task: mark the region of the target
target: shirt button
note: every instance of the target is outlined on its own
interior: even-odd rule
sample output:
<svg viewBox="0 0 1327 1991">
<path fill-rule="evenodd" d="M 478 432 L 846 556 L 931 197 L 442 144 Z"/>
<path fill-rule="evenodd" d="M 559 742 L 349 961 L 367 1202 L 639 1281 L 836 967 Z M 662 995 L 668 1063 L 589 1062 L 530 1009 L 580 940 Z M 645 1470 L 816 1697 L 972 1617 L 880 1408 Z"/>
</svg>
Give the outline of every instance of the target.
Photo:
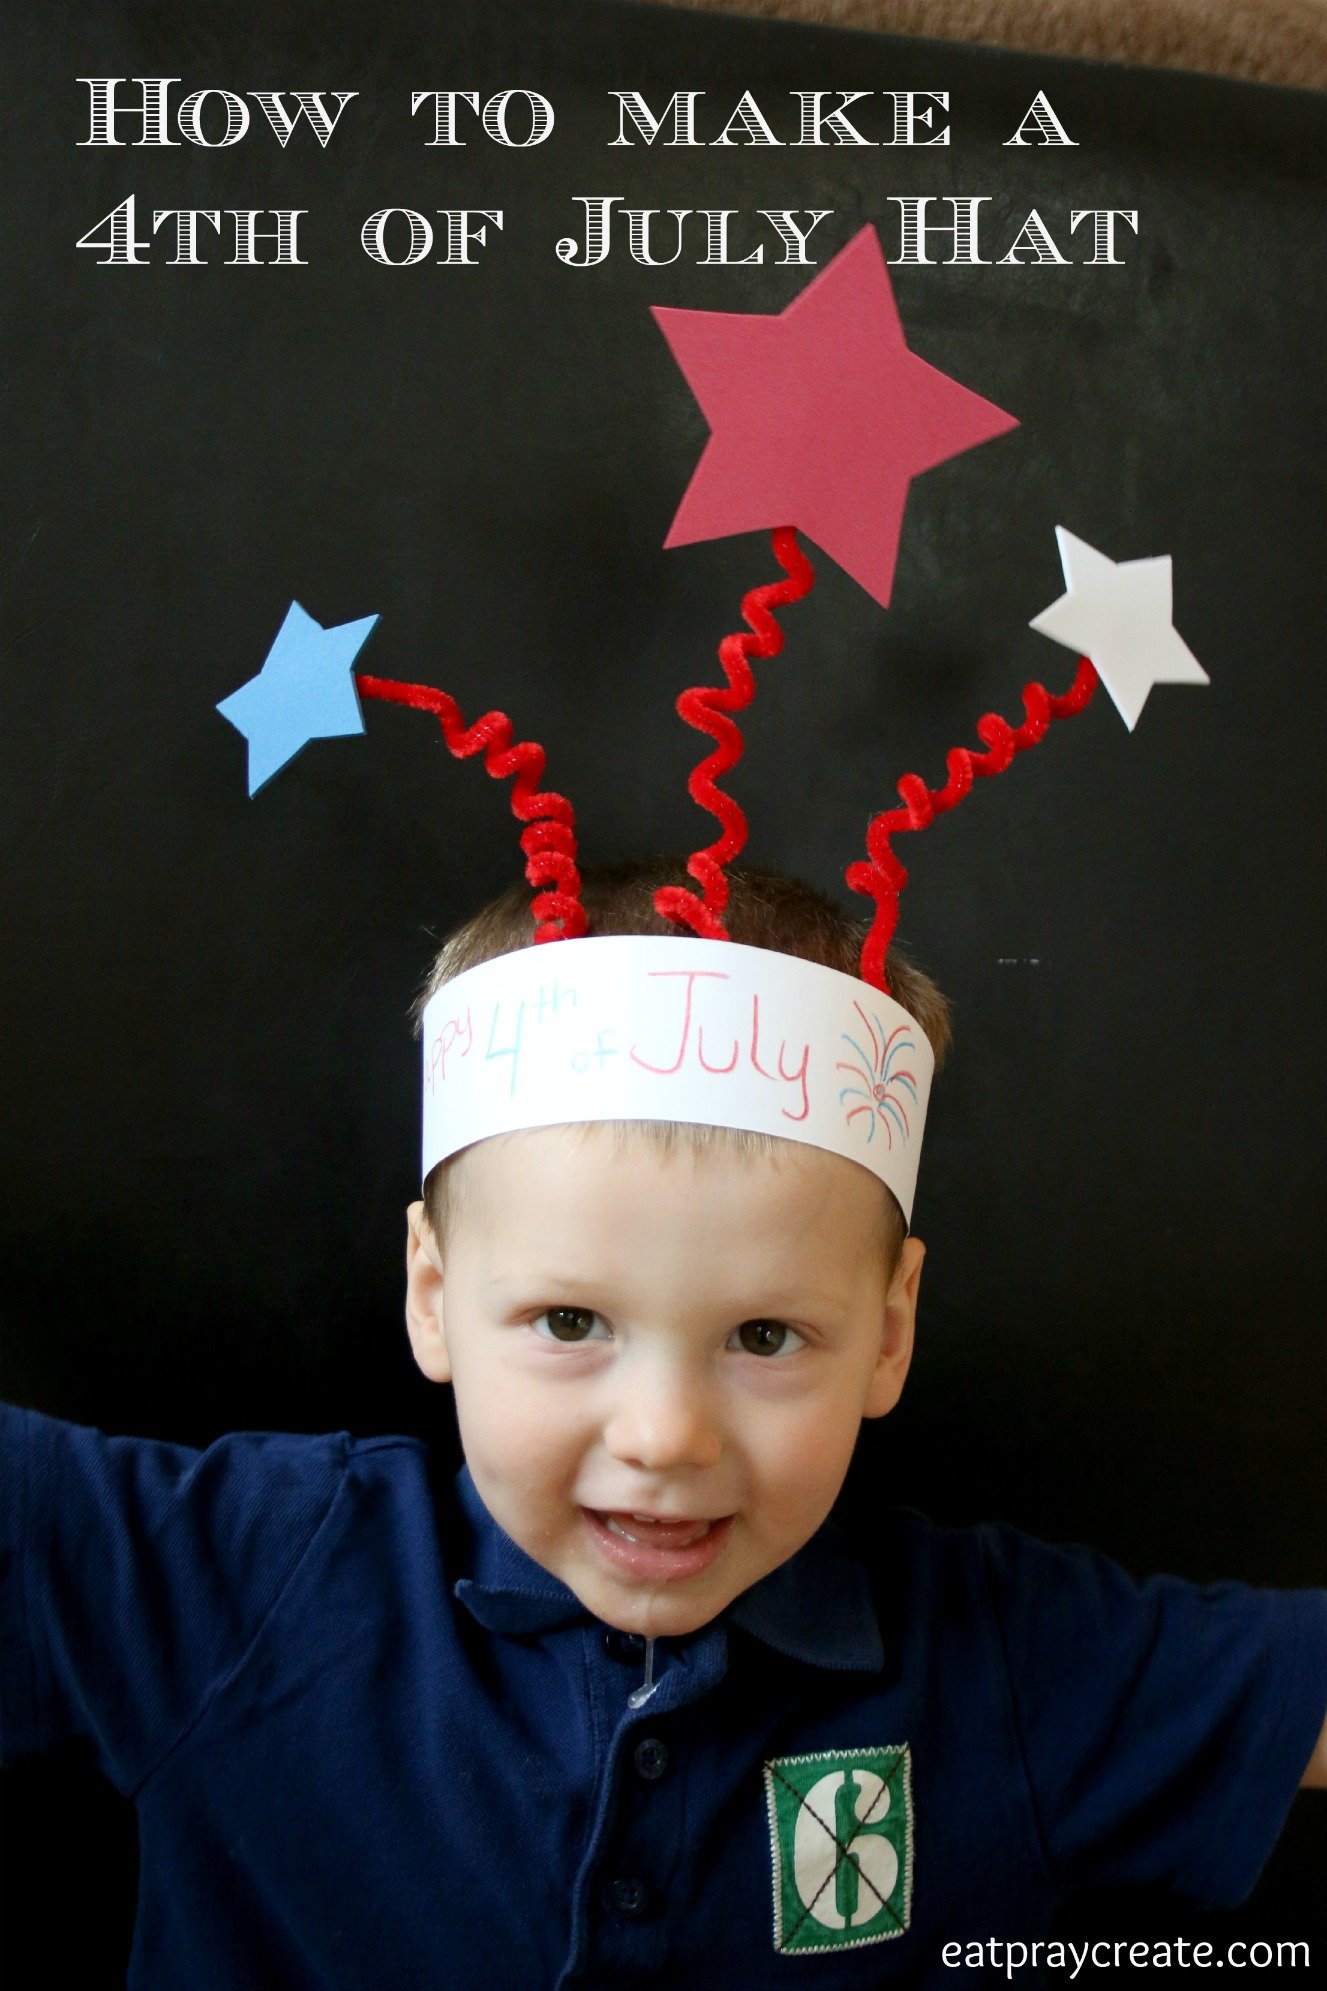
<svg viewBox="0 0 1327 1991">
<path fill-rule="evenodd" d="M 604 1639 L 605 1649 L 609 1657 L 624 1663 L 640 1664 L 645 1650 L 645 1639 L 641 1635 L 624 1632 L 615 1628 L 605 1630 Z"/>
<path fill-rule="evenodd" d="M 606 1891 L 606 1897 L 609 1907 L 622 1916 L 635 1919 L 645 1916 L 650 1910 L 652 1905 L 650 1891 L 644 1882 L 636 1878 L 619 1877 L 610 1884 Z"/>
<path fill-rule="evenodd" d="M 637 1744 L 633 1753 L 634 1767 L 641 1778 L 647 1781 L 655 1781 L 663 1775 L 669 1763 L 669 1752 L 665 1743 L 657 1737 L 647 1737 Z"/>
</svg>

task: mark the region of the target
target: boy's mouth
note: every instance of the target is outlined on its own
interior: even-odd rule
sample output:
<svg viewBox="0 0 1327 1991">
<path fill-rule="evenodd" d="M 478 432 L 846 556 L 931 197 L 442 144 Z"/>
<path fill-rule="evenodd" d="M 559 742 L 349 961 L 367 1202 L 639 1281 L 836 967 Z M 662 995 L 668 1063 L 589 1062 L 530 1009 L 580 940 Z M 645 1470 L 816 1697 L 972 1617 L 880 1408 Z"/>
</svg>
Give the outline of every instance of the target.
<svg viewBox="0 0 1327 1991">
<path fill-rule="evenodd" d="M 619 1570 L 647 1581 L 674 1580 L 699 1573 L 713 1561 L 727 1536 L 733 1517 L 669 1519 L 634 1512 L 586 1509 L 582 1509 L 599 1548 Z"/>
</svg>

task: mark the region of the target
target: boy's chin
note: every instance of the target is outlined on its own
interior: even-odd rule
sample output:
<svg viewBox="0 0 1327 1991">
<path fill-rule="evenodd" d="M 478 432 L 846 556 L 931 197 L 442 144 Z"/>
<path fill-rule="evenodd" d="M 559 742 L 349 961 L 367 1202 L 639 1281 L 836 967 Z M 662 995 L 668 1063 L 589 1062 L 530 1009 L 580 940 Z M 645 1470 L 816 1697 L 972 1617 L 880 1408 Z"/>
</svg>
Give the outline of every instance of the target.
<svg viewBox="0 0 1327 1991">
<path fill-rule="evenodd" d="M 584 1589 L 576 1588 L 576 1594 L 591 1613 L 605 1624 L 622 1632 L 649 1638 L 682 1637 L 698 1631 L 718 1617 L 732 1598 L 726 1594 L 687 1597 L 680 1588 L 664 1586 L 625 1593 L 617 1586 L 587 1585 Z"/>
</svg>

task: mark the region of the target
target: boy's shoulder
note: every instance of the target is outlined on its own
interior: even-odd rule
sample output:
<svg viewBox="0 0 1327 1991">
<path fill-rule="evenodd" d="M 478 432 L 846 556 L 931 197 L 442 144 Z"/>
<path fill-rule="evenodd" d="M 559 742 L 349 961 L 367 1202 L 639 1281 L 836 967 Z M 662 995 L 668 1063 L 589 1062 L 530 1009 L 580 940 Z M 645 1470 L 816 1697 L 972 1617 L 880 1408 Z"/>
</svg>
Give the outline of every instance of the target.
<svg viewBox="0 0 1327 1991">
<path fill-rule="evenodd" d="M 1006 1521 L 942 1524 L 907 1506 L 883 1511 L 873 1538 L 859 1523 L 852 1531 L 853 1546 L 868 1568 L 882 1625 L 896 1640 L 950 1634 L 962 1642 L 985 1632 L 997 1640 L 1002 1663 L 1021 1677 L 1078 1663 L 1115 1663 L 1127 1672 L 1157 1645 L 1163 1631 L 1177 1652 L 1198 1650 L 1200 1635 L 1230 1645 L 1242 1635 L 1264 1639 L 1291 1637 L 1327 1646 L 1327 1590 L 1277 1589 L 1231 1579 L 1203 1581 L 1162 1571 L 1135 1575 L 1109 1553 L 1083 1543 L 1049 1541 Z"/>
<path fill-rule="evenodd" d="M 105 1451 L 125 1457 L 156 1458 L 164 1468 L 171 1461 L 180 1472 L 221 1468 L 246 1474 L 326 1479 L 378 1458 L 428 1457 L 431 1450 L 424 1440 L 402 1433 L 356 1435 L 347 1430 L 311 1433 L 259 1428 L 224 1431 L 202 1445 L 130 1433 L 117 1434 L 12 1403 L 0 1402 L 0 1432 L 7 1445 L 35 1454 L 71 1457 Z"/>
<path fill-rule="evenodd" d="M 158 1558 L 204 1556 L 215 1572 L 232 1566 L 262 1588 L 274 1569 L 325 1529 L 354 1531 L 358 1517 L 397 1505 L 433 1506 L 437 1464 L 425 1442 L 403 1434 L 357 1436 L 346 1430 L 315 1434 L 256 1429 L 227 1432 L 198 1447 L 148 1436 L 117 1435 L 10 1405 L 0 1407 L 0 1505 L 14 1527 L 34 1528 L 55 1547 L 61 1537 L 86 1542 L 118 1525 L 129 1539 L 150 1543 Z"/>
<path fill-rule="evenodd" d="M 224 1432 L 202 1446 L 134 1434 L 118 1435 L 12 1404 L 0 1403 L 0 1446 L 11 1465 L 39 1487 L 54 1476 L 72 1496 L 83 1476 L 118 1481 L 148 1504 L 156 1496 L 195 1494 L 223 1485 L 279 1498 L 283 1492 L 333 1495 L 348 1479 L 380 1477 L 411 1470 L 411 1462 L 427 1460 L 428 1448 L 420 1439 L 398 1434 L 357 1437 L 346 1430 L 315 1434 L 259 1429 Z"/>
</svg>

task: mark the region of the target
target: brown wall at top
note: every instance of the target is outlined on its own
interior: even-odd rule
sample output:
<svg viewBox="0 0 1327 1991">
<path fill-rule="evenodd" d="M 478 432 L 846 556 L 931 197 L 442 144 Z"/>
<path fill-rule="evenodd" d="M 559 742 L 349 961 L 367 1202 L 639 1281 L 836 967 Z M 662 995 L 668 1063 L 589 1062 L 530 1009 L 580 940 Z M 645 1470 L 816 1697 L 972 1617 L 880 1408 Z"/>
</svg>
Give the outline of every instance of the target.
<svg viewBox="0 0 1327 1991">
<path fill-rule="evenodd" d="M 1252 81 L 1321 90 L 1327 89 L 1327 0 L 685 0 L 696 8 L 945 40 L 979 42 L 1008 48 L 1199 71 Z"/>
</svg>

